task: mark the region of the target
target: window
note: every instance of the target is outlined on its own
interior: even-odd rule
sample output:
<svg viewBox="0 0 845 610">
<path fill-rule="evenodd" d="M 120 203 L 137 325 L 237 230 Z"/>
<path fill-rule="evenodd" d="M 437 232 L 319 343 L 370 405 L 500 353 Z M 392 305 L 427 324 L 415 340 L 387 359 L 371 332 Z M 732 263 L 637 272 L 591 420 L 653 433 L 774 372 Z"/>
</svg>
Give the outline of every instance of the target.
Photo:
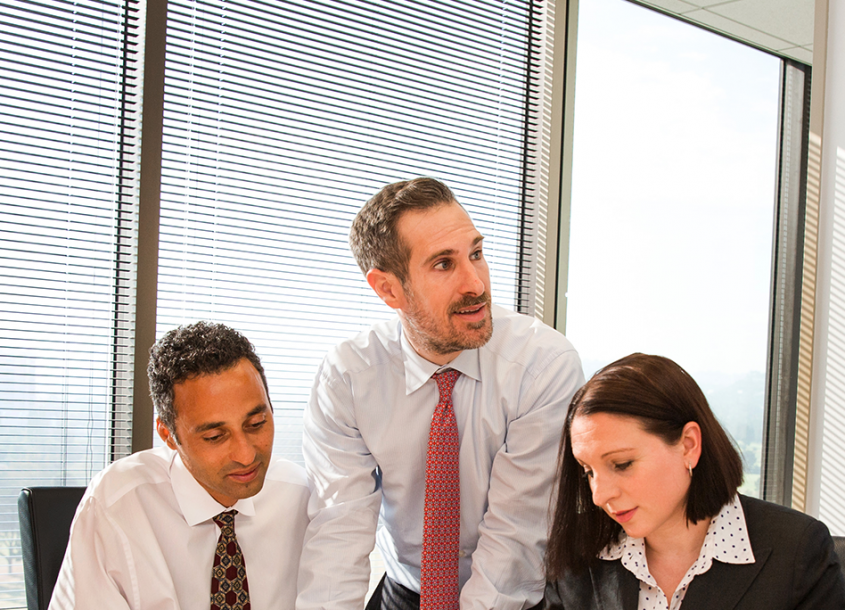
<svg viewBox="0 0 845 610">
<path fill-rule="evenodd" d="M 744 493 L 759 495 L 767 375 L 773 227 L 778 146 L 778 109 L 781 62 L 775 57 L 623 0 L 595 0 L 580 3 L 577 66 L 567 333 L 581 353 L 588 376 L 607 363 L 635 351 L 664 355 L 678 362 L 699 382 L 716 414 L 741 448 L 745 465 Z"/>
<path fill-rule="evenodd" d="M 0 44 L 0 149 L 4 170 L 0 176 L 0 408 L 0 559 L 0 608 L 24 607 L 16 499 L 23 486 L 82 485 L 116 456 L 129 453 L 128 416 L 120 389 L 126 374 L 119 340 L 124 324 L 120 312 L 123 285 L 117 269 L 131 239 L 131 207 L 127 210 L 134 172 L 131 157 L 134 129 L 133 96 L 135 61 L 130 42 L 137 33 L 137 13 L 132 3 L 96 1 L 47 3 L 3 2 Z"/>
<path fill-rule="evenodd" d="M 392 314 L 366 283 L 347 246 L 348 229 L 359 207 L 384 184 L 421 175 L 439 177 L 450 185 L 482 231 L 492 275 L 494 300 L 515 309 L 520 298 L 523 230 L 526 120 L 532 100 L 524 87 L 535 58 L 529 44 L 537 28 L 531 2 L 359 2 L 331 6 L 310 2 L 267 3 L 170 0 L 166 65 L 157 336 L 181 323 L 208 318 L 234 325 L 255 343 L 267 371 L 276 417 L 276 453 L 300 462 L 300 418 L 319 362 L 331 345 Z"/>
</svg>

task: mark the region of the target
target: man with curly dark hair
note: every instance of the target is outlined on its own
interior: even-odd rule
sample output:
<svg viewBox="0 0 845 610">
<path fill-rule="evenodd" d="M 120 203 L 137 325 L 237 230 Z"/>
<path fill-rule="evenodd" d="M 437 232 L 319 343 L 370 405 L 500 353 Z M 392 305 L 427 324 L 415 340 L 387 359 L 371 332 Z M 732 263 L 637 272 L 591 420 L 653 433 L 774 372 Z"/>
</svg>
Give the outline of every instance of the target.
<svg viewBox="0 0 845 610">
<path fill-rule="evenodd" d="M 300 551 L 307 522 L 308 485 L 303 469 L 281 458 L 272 459 L 274 432 L 273 412 L 264 370 L 252 344 L 240 333 L 222 324 L 200 322 L 170 330 L 151 348 L 148 372 L 158 434 L 166 445 L 118 460 L 92 479 L 74 520 L 67 552 L 51 603 L 51 610 L 176 608 L 289 609 L 294 605 Z"/>
</svg>

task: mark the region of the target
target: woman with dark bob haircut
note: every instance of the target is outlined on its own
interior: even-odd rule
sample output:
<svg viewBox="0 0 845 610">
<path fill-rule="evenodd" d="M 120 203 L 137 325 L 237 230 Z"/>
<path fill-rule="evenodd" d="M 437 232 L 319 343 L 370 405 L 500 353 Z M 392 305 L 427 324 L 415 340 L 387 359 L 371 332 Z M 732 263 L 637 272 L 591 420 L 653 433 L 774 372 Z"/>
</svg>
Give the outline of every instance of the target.
<svg viewBox="0 0 845 610">
<path fill-rule="evenodd" d="M 845 609 L 845 584 L 828 530 L 821 522 L 794 510 L 737 494 L 743 476 L 740 456 L 712 412 L 699 386 L 680 366 L 666 358 L 635 353 L 600 369 L 574 396 L 568 410 L 559 451 L 558 474 L 546 561 L 547 583 L 544 607 L 548 610 L 746 610 Z"/>
</svg>

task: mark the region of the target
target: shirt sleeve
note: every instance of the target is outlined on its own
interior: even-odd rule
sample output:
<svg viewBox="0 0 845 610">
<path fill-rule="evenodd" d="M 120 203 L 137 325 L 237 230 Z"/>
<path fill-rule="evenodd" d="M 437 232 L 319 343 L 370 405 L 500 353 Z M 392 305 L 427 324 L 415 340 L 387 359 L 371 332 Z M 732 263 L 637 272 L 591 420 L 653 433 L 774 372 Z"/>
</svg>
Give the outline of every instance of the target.
<svg viewBox="0 0 845 610">
<path fill-rule="evenodd" d="M 133 568 L 133 560 L 125 534 L 105 515 L 95 497 L 85 496 L 71 527 L 68 545 L 48 610 L 126 610 L 139 607 L 140 601 L 137 576 Z"/>
<path fill-rule="evenodd" d="M 316 379 L 305 415 L 303 439 L 303 456 L 313 491 L 309 507 L 310 524 L 306 532 L 298 582 L 297 610 L 331 610 L 352 609 L 359 610 L 363 607 L 370 576 L 369 555 L 373 548 L 382 494 L 375 458 L 371 454 L 356 425 L 351 390 L 342 377 L 324 360 Z"/>
<path fill-rule="evenodd" d="M 584 383 L 582 367 L 576 352 L 571 350 L 559 355 L 539 374 L 521 398 L 517 416 L 508 426 L 505 444 L 494 457 L 488 494 L 488 506 L 479 529 L 478 545 L 472 557 L 472 574 L 461 591 L 460 606 L 462 610 L 520 610 L 534 606 L 541 601 L 545 584 L 543 564 L 547 539 L 549 504 L 561 434 L 569 402 L 574 394 Z"/>
</svg>

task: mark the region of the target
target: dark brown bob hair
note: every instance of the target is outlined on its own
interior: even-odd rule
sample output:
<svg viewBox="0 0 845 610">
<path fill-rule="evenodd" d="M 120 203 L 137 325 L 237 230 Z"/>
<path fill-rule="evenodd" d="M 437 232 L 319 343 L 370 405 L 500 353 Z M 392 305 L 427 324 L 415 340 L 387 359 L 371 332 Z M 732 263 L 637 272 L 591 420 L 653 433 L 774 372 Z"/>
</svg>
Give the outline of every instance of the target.
<svg viewBox="0 0 845 610">
<path fill-rule="evenodd" d="M 618 542 L 623 528 L 593 503 L 589 482 L 572 453 L 570 435 L 573 419 L 577 416 L 605 413 L 636 418 L 646 432 L 656 435 L 668 444 L 677 444 L 687 422 L 696 422 L 701 429 L 702 445 L 701 455 L 692 477 L 686 503 L 686 518 L 693 523 L 712 517 L 735 496 L 743 478 L 741 457 L 728 436 L 713 414 L 701 389 L 685 370 L 671 360 L 664 357 L 634 353 L 608 365 L 597 372 L 573 397 L 566 417 L 559 450 L 556 487 L 552 502 L 553 513 L 546 558 L 546 571 L 548 580 L 558 580 L 567 571 L 580 572 L 596 562 L 598 554 L 609 544 Z"/>
</svg>

